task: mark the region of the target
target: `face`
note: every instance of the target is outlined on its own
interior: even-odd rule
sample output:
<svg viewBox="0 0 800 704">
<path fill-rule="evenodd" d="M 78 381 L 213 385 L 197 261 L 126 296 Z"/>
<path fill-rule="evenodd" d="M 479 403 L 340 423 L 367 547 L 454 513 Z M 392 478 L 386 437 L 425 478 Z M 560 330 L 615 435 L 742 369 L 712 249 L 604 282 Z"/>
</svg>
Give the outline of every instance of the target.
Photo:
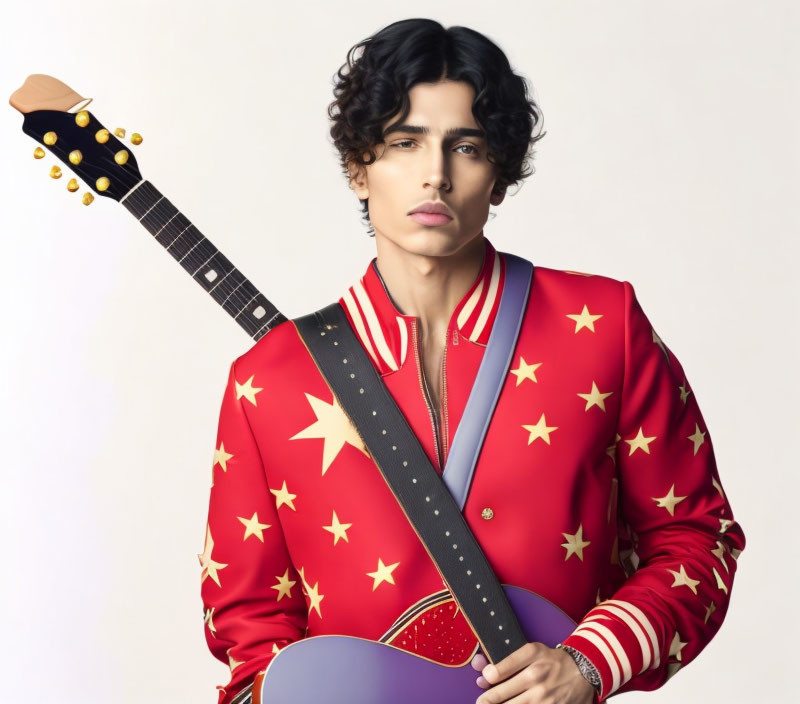
<svg viewBox="0 0 800 704">
<path fill-rule="evenodd" d="M 471 241 L 481 236 L 490 205 L 500 205 L 505 194 L 492 195 L 496 177 L 496 167 L 488 161 L 486 138 L 468 131 L 482 131 L 472 114 L 473 88 L 467 82 L 447 80 L 435 83 L 417 84 L 409 91 L 410 113 L 401 125 L 396 116 L 383 124 L 385 141 L 373 148 L 377 156 L 376 162 L 358 169 L 351 166 L 351 187 L 360 199 L 369 198 L 369 215 L 377 240 L 387 240 L 406 251 L 427 256 L 446 256 L 456 252 Z M 450 210 L 453 218 L 444 224 L 424 224 L 409 216 L 409 212 L 426 201 L 443 202 Z M 466 128 L 467 134 L 447 134 L 448 130 Z M 425 128 L 423 133 L 414 128 Z"/>
</svg>

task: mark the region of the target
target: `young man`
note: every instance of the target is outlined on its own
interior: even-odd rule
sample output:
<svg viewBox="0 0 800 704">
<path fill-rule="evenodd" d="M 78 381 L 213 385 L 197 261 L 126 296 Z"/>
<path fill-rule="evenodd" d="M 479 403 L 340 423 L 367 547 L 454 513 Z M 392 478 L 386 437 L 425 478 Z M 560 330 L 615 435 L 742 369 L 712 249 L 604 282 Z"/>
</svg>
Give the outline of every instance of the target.
<svg viewBox="0 0 800 704">
<path fill-rule="evenodd" d="M 491 668 L 442 578 L 319 371 L 290 320 L 278 326 L 232 363 L 221 407 L 204 550 L 201 555 L 205 634 L 212 653 L 231 667 L 231 681 L 220 689 L 219 704 L 256 698 L 268 664 L 281 647 L 307 636 L 343 634 L 381 641 L 451 666 L 469 663 L 481 671 L 479 704 L 503 702 L 526 693 L 526 700 L 586 704 L 626 691 L 655 689 L 699 654 L 722 624 L 744 536 L 721 486 L 708 431 L 680 362 L 653 330 L 627 280 L 536 266 L 513 361 L 484 442 L 463 513 L 502 584 L 522 586 L 554 602 L 579 624 L 558 648 L 531 642 Z M 501 204 L 507 185 L 519 180 L 533 122 L 525 92 L 497 47 L 479 34 L 423 19 L 392 24 L 363 44 L 368 48 L 340 84 L 333 135 L 351 183 L 374 229 L 377 255 L 339 300 L 357 337 L 440 475 L 495 320 L 505 280 L 505 259 L 483 234 L 489 206 Z M 399 93 L 378 98 L 377 85 L 394 85 Z M 433 627 L 435 613 L 448 616 L 449 630 Z"/>
</svg>

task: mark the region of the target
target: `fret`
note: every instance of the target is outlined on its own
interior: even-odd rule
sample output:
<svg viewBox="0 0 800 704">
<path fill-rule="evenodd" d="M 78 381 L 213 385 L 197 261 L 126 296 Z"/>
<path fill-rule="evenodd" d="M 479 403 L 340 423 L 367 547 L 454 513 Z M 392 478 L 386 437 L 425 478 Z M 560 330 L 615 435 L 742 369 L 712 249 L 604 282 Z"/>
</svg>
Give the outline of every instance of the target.
<svg viewBox="0 0 800 704">
<path fill-rule="evenodd" d="M 287 319 L 179 210 L 148 181 L 144 181 L 123 199 L 122 203 L 198 284 L 256 341 L 273 328 Z"/>
</svg>

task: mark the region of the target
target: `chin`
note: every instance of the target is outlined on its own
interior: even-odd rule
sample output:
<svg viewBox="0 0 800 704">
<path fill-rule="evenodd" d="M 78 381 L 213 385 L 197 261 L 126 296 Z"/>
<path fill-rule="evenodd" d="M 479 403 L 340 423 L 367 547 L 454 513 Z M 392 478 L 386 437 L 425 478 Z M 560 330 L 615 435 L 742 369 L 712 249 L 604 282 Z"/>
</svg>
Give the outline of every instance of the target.
<svg viewBox="0 0 800 704">
<path fill-rule="evenodd" d="M 480 226 L 474 230 L 466 231 L 453 222 L 440 226 L 426 226 L 410 221 L 411 227 L 408 222 L 402 223 L 403 226 L 383 228 L 373 223 L 376 238 L 381 238 L 390 242 L 396 247 L 409 253 L 422 256 L 439 257 L 451 256 L 473 240 L 482 236 L 483 230 Z M 392 234 L 385 234 L 388 230 Z"/>
</svg>

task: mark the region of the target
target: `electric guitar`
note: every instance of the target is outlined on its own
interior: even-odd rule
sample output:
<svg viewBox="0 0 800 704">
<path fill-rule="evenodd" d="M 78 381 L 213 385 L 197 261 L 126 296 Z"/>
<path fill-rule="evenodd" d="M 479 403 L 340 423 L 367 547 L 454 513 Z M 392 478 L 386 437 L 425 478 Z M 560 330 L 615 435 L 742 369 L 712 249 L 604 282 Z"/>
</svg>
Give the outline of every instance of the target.
<svg viewBox="0 0 800 704">
<path fill-rule="evenodd" d="M 8 101 L 24 115 L 22 130 L 38 143 L 33 157 L 44 158 L 47 149 L 89 186 L 81 200 L 87 206 L 94 200 L 93 193 L 119 201 L 182 267 L 255 341 L 287 319 L 150 181 L 142 178 L 134 155 L 122 141 L 124 130 L 109 131 L 85 106 L 90 103 L 58 79 L 42 74 L 32 74 Z M 400 634 L 432 632 L 436 613 L 445 605 L 454 606 L 445 591 L 404 614 L 378 641 L 342 635 L 322 635 L 303 638 L 280 649 L 270 662 L 259 686 L 262 703 L 316 704 L 346 702 L 353 704 L 469 704 L 481 694 L 471 662 L 477 643 L 474 633 L 451 665 L 399 648 Z M 527 639 L 553 647 L 573 631 L 577 624 L 555 604 L 531 591 L 511 585 L 502 585 Z M 62 178 L 61 168 L 55 164 L 50 171 L 51 178 Z M 74 177 L 67 183 L 67 191 L 78 191 L 79 184 Z M 133 144 L 142 142 L 135 134 L 130 137 Z"/>
</svg>

